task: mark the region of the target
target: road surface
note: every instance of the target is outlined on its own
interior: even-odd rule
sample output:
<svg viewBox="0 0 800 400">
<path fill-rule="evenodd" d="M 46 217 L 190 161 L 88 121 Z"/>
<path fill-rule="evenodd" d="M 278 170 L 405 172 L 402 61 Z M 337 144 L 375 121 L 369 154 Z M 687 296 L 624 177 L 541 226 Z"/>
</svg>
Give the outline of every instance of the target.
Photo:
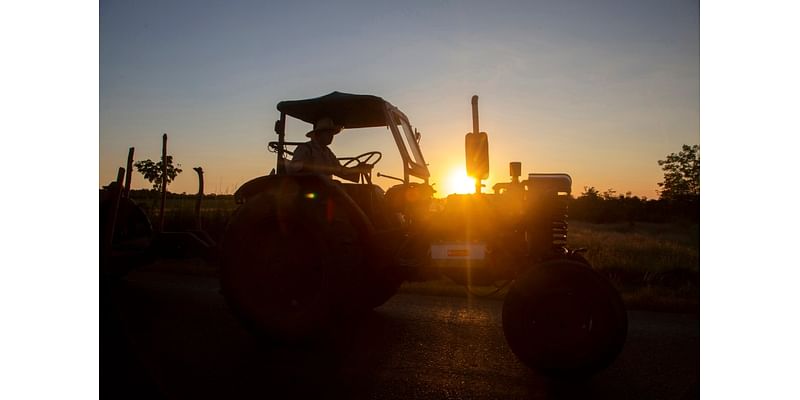
<svg viewBox="0 0 800 400">
<path fill-rule="evenodd" d="M 324 343 L 291 347 L 270 343 L 250 335 L 229 312 L 214 277 L 171 271 L 156 265 L 132 272 L 125 280 L 101 283 L 101 396 L 111 398 L 221 399 L 242 398 L 327 398 L 424 399 L 498 398 L 685 399 L 699 398 L 699 317 L 695 315 L 629 311 L 630 325 L 628 339 L 622 354 L 609 368 L 584 382 L 556 381 L 541 377 L 518 362 L 507 346 L 501 329 L 501 301 L 406 294 L 401 293 L 360 321 L 346 324 Z"/>
</svg>

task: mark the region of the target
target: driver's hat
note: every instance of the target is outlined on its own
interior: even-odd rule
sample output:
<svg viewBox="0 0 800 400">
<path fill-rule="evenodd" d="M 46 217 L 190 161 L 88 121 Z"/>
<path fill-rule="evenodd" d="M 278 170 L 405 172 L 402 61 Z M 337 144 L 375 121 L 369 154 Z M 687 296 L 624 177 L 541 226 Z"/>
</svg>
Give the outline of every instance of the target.
<svg viewBox="0 0 800 400">
<path fill-rule="evenodd" d="M 307 137 L 311 137 L 315 132 L 324 131 L 334 131 L 334 134 L 338 134 L 342 130 L 342 126 L 335 124 L 331 118 L 326 117 L 318 120 L 314 125 L 313 129 L 306 134 Z"/>
</svg>

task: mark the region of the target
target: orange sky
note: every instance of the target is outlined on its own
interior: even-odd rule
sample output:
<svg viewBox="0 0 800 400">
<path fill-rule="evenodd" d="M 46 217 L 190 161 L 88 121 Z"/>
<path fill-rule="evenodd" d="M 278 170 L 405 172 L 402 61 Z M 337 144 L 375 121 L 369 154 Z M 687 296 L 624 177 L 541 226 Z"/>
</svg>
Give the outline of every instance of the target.
<svg viewBox="0 0 800 400">
<path fill-rule="evenodd" d="M 524 172 L 567 172 L 574 178 L 573 194 L 579 194 L 585 185 L 654 198 L 662 174 L 656 162 L 685 144 L 699 144 L 699 9 L 690 2 L 604 1 L 584 3 L 532 2 L 499 5 L 480 2 L 468 5 L 420 3 L 298 6 L 293 4 L 236 6 L 149 2 L 101 4 L 99 185 L 107 184 L 124 164 L 128 147 L 135 146 L 137 160 L 160 157 L 160 133 L 170 134 L 170 152 L 184 170 L 169 190 L 194 193 L 198 185 L 192 167 L 202 166 L 206 172 L 206 192 L 231 193 L 245 181 L 268 172 L 275 165 L 274 155 L 266 151 L 266 143 L 276 138 L 272 131 L 278 100 L 317 97 L 334 91 L 379 95 L 404 111 L 422 135 L 422 148 L 439 195 L 446 194 L 452 172 L 464 166 L 463 134 L 471 130 L 470 96 L 479 94 L 481 129 L 489 132 L 491 169 L 488 185 L 507 180 L 508 161 L 522 161 Z M 331 146 L 340 157 L 377 149 L 387 153 L 375 171 L 397 176 L 401 169 L 391 137 L 386 133 L 342 133 Z M 303 140 L 308 125 L 298 123 L 289 127 L 289 140 Z M 133 188 L 148 187 L 140 174 L 134 174 Z M 376 177 L 375 182 L 385 187 L 393 181 Z"/>
</svg>

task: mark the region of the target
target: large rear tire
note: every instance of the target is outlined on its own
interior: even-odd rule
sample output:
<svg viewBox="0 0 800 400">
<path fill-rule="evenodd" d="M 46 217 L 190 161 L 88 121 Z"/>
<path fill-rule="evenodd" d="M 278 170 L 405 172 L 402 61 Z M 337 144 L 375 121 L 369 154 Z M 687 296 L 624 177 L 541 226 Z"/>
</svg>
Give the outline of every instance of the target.
<svg viewBox="0 0 800 400">
<path fill-rule="evenodd" d="M 503 307 L 503 329 L 510 348 L 524 364 L 547 375 L 578 377 L 591 375 L 608 366 L 622 350 L 627 334 L 627 314 L 620 296 L 607 280 L 585 265 L 575 261 L 563 259 L 546 262 L 532 268 L 515 282 L 506 297 Z"/>
<path fill-rule="evenodd" d="M 314 176 L 275 176 L 260 192 L 249 197 L 231 218 L 221 245 L 221 284 L 224 296 L 234 312 L 247 326 L 264 335 L 285 341 L 304 340 L 325 332 L 338 315 L 350 312 L 365 303 L 358 286 L 369 283 L 363 281 L 363 272 L 371 253 L 369 242 L 369 226 L 364 224 L 365 218 L 342 191 L 331 183 Z"/>
</svg>

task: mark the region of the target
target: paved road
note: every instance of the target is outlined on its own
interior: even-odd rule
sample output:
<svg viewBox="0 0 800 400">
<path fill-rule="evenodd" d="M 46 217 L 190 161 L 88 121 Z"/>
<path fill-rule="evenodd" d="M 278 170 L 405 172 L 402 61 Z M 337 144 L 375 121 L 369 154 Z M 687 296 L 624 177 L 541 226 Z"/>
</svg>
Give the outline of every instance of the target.
<svg viewBox="0 0 800 400">
<path fill-rule="evenodd" d="M 365 318 L 342 328 L 326 342 L 304 347 L 281 346 L 256 339 L 246 332 L 229 313 L 214 278 L 177 273 L 153 267 L 131 273 L 123 282 L 102 285 L 101 312 L 101 392 L 105 397 L 197 399 L 212 398 L 389 398 L 406 399 L 429 398 L 528 398 L 689 399 L 699 397 L 699 317 L 692 315 L 630 311 L 629 339 L 621 356 L 608 369 L 584 382 L 558 382 L 541 377 L 518 362 L 506 345 L 501 328 L 501 301 L 400 294 Z"/>
</svg>

